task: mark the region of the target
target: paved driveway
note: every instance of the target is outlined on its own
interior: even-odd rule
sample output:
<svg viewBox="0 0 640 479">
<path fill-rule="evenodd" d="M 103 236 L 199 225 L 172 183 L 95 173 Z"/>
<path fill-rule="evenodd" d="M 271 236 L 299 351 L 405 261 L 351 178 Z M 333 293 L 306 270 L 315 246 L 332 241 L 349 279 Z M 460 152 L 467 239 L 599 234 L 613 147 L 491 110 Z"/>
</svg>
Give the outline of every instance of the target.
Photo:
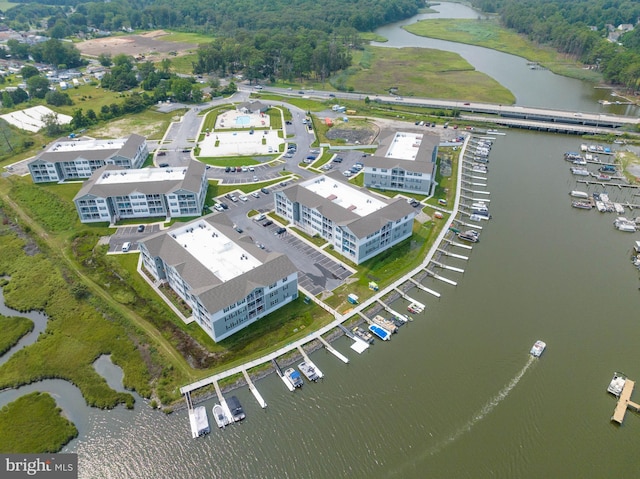
<svg viewBox="0 0 640 479">
<path fill-rule="evenodd" d="M 110 237 L 109 244 L 109 253 L 113 253 L 122 252 L 123 243 L 130 242 L 131 244 L 130 252 L 134 252 L 138 251 L 138 242 L 150 235 L 159 231 L 160 231 L 160 224 L 152 224 L 150 225 L 145 225 L 145 229 L 144 232 L 137 232 L 138 225 L 130 225 L 118 227 L 116 232 Z"/>
</svg>

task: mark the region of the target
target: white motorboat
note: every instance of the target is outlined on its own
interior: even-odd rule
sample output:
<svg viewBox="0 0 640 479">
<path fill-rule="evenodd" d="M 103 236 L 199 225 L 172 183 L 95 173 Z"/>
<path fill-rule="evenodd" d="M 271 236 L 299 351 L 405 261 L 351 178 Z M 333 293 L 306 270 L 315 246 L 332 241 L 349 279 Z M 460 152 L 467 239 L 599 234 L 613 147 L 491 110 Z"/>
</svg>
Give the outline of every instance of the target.
<svg viewBox="0 0 640 479">
<path fill-rule="evenodd" d="M 215 404 L 212 409 L 213 416 L 219 428 L 223 428 L 230 423 L 229 419 L 225 413 L 223 408 L 220 404 Z"/>
<path fill-rule="evenodd" d="M 577 190 L 572 190 L 569 195 L 575 198 L 586 199 L 590 198 L 589 197 L 588 193 L 581 191 Z"/>
<path fill-rule="evenodd" d="M 618 217 L 614 222 L 614 227 L 620 231 L 627 232 L 636 232 L 637 228 L 635 222 L 624 217 Z"/>
<path fill-rule="evenodd" d="M 301 372 L 306 376 L 309 381 L 317 381 L 320 377 L 317 372 L 314 366 L 304 361 L 297 365 Z"/>
<path fill-rule="evenodd" d="M 540 340 L 537 340 L 534 344 L 530 351 L 530 354 L 535 357 L 540 357 L 544 351 L 546 347 L 546 343 Z"/>
<path fill-rule="evenodd" d="M 613 378 L 608 386 L 607 391 L 617 397 L 619 397 L 623 390 L 626 382 L 626 377 L 623 373 L 615 372 Z"/>
</svg>

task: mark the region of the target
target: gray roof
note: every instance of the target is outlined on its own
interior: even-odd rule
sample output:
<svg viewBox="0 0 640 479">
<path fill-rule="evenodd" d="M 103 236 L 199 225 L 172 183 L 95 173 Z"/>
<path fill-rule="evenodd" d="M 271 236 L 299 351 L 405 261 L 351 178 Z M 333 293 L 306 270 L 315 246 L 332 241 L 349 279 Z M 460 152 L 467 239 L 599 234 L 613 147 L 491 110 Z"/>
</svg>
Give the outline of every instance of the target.
<svg viewBox="0 0 640 479">
<path fill-rule="evenodd" d="M 373 156 L 369 156 L 363 159 L 363 164 L 368 167 L 385 168 L 389 169 L 394 168 L 400 168 L 406 171 L 425 173 L 432 174 L 434 169 L 434 164 L 432 161 L 432 156 L 434 149 L 438 147 L 440 142 L 439 136 L 433 135 L 420 130 L 406 130 L 412 133 L 422 134 L 423 136 L 420 146 L 414 160 L 407 160 L 383 156 L 388 149 L 395 136 L 396 131 L 388 130 L 383 130 L 380 135 L 380 145 Z"/>
<path fill-rule="evenodd" d="M 309 190 L 297 184 L 295 184 L 281 191 L 292 202 L 297 202 L 307 207 L 315 209 L 336 224 L 348 228 L 357 238 L 363 238 L 377 231 L 390 221 L 395 221 L 413 213 L 414 209 L 403 199 L 399 198 L 395 199 L 379 198 L 386 206 L 364 217 L 336 204 L 332 201 Z M 324 175 L 334 180 L 345 183 L 354 188 L 364 190 L 371 194 L 366 188 L 361 188 L 344 180 L 344 176 L 337 170 Z"/>
<path fill-rule="evenodd" d="M 249 102 L 244 102 L 240 104 L 237 108 L 238 110 L 245 109 L 246 109 L 253 112 L 254 111 L 262 111 L 266 109 L 267 107 L 268 106 L 259 101 L 247 101 Z"/>
<path fill-rule="evenodd" d="M 120 171 L 122 168 L 115 165 L 107 165 L 97 169 L 85 183 L 75 197 L 73 201 L 87 196 L 91 196 L 105 198 L 116 196 L 125 196 L 135 192 L 148 195 L 151 194 L 169 194 L 179 190 L 191 192 L 196 194 L 200 192 L 201 185 L 206 172 L 206 165 L 197 161 L 190 161 L 185 170 L 184 177 L 181 179 L 138 182 L 111 183 L 105 184 L 96 183 L 99 178 L 106 172 L 114 170 Z M 166 168 L 155 168 L 154 170 L 162 171 L 166 170 Z"/>
<path fill-rule="evenodd" d="M 42 162 L 50 163 L 63 162 L 71 162 L 79 158 L 90 160 L 101 160 L 105 161 L 110 158 L 117 155 L 126 158 L 133 159 L 135 156 L 140 145 L 146 141 L 145 137 L 135 134 L 131 134 L 126 141 L 122 148 L 110 148 L 82 149 L 82 142 L 77 142 L 78 148 L 70 151 L 55 151 L 47 150 L 43 152 L 31 163 Z M 69 142 L 69 139 L 65 138 L 57 141 Z"/>
<path fill-rule="evenodd" d="M 288 257 L 280 253 L 268 253 L 256 246 L 249 236 L 235 232 L 232 221 L 225 214 L 215 213 L 203 217 L 195 221 L 205 220 L 227 237 L 239 244 L 248 252 L 262 262 L 261 265 L 228 281 L 223 282 L 209 270 L 202 265 L 191 253 L 177 243 L 170 235 L 173 228 L 155 234 L 142 241 L 152 257 L 160 257 L 167 264 L 175 268 L 210 313 L 216 312 L 244 298 L 257 287 L 266 287 L 298 270 Z M 173 227 L 184 227 L 184 222 Z"/>
</svg>

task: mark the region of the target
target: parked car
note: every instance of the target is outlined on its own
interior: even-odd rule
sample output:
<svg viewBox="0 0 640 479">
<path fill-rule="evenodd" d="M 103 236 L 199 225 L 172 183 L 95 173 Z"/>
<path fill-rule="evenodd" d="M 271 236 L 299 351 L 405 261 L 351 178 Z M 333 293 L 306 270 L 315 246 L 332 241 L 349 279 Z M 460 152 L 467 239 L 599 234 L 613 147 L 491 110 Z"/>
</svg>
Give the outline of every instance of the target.
<svg viewBox="0 0 640 479">
<path fill-rule="evenodd" d="M 238 200 L 239 199 L 235 196 L 231 196 L 230 200 L 233 202 L 237 202 Z"/>
<path fill-rule="evenodd" d="M 167 163 L 161 163 L 158 165 L 160 168 L 164 168 L 169 167 L 169 164 Z"/>
<path fill-rule="evenodd" d="M 263 227 L 265 227 L 269 226 L 273 224 L 273 221 L 272 220 L 268 220 L 263 223 L 262 224 Z"/>
<path fill-rule="evenodd" d="M 242 228 L 238 227 L 240 226 L 235 226 L 235 228 L 234 228 L 236 232 L 238 232 L 240 234 L 244 233 L 243 232 Z"/>
<path fill-rule="evenodd" d="M 335 157 L 332 161 L 336 163 L 342 163 L 343 159 L 342 157 Z"/>
<path fill-rule="evenodd" d="M 251 193 L 251 197 L 252 196 L 255 198 L 260 198 L 260 195 L 256 192 L 255 191 Z"/>
<path fill-rule="evenodd" d="M 286 232 L 286 229 L 282 227 L 281 227 L 277 229 L 274 234 L 277 235 L 278 235 L 282 234 Z"/>
<path fill-rule="evenodd" d="M 132 242 L 125 242 L 122 246 L 122 252 L 126 253 L 127 252 L 130 250 L 132 244 L 130 243 Z"/>
<path fill-rule="evenodd" d="M 270 193 L 268 189 L 264 187 L 259 190 L 264 194 L 268 194 Z"/>
<path fill-rule="evenodd" d="M 231 171 L 231 167 L 227 166 L 225 169 L 225 173 L 226 171 L 227 173 Z"/>
<path fill-rule="evenodd" d="M 164 156 L 166 155 L 166 151 L 159 151 L 158 154 L 158 156 Z"/>
<path fill-rule="evenodd" d="M 228 209 L 229 207 L 226 203 L 222 202 L 219 203 L 224 210 Z"/>
<path fill-rule="evenodd" d="M 242 202 L 246 202 L 248 201 L 248 197 L 244 195 L 240 195 L 242 196 L 239 196 L 239 198 Z"/>
<path fill-rule="evenodd" d="M 137 229 L 137 232 L 140 233 L 144 232 L 145 228 L 145 225 L 139 225 Z"/>
<path fill-rule="evenodd" d="M 218 211 L 224 211 L 224 209 L 220 203 L 216 203 L 214 206 L 214 209 Z"/>
</svg>

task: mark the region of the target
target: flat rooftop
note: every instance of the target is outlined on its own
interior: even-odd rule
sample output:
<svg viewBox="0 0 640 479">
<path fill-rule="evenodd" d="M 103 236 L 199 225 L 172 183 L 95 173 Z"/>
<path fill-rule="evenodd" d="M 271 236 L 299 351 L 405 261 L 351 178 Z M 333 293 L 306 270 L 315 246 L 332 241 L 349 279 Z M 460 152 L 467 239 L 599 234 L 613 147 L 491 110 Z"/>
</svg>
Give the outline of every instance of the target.
<svg viewBox="0 0 640 479">
<path fill-rule="evenodd" d="M 222 282 L 226 282 L 263 264 L 260 261 L 209 223 L 202 219 L 171 231 L 170 235 L 179 246 L 183 248 Z"/>
<path fill-rule="evenodd" d="M 104 185 L 161 181 L 168 181 L 183 180 L 187 171 L 187 167 L 169 167 L 167 168 L 155 168 L 107 170 L 96 180 L 95 185 Z"/>
<path fill-rule="evenodd" d="M 389 147 L 383 156 L 387 158 L 402 159 L 400 160 L 415 161 L 423 138 L 423 134 L 403 132 L 396 132 L 396 133 Z"/>
<path fill-rule="evenodd" d="M 123 147 L 127 140 L 126 137 L 125 139 L 105 140 L 80 140 L 58 141 L 51 146 L 47 151 L 50 152 L 63 152 L 76 151 L 99 150 L 118 150 Z"/>
<path fill-rule="evenodd" d="M 351 185 L 341 182 L 326 176 L 310 179 L 300 184 L 300 186 L 330 201 L 334 204 L 352 212 L 357 215 L 363 217 L 368 215 L 387 206 L 387 204 L 374 196 L 370 195 L 364 190 L 352 187 Z"/>
</svg>

